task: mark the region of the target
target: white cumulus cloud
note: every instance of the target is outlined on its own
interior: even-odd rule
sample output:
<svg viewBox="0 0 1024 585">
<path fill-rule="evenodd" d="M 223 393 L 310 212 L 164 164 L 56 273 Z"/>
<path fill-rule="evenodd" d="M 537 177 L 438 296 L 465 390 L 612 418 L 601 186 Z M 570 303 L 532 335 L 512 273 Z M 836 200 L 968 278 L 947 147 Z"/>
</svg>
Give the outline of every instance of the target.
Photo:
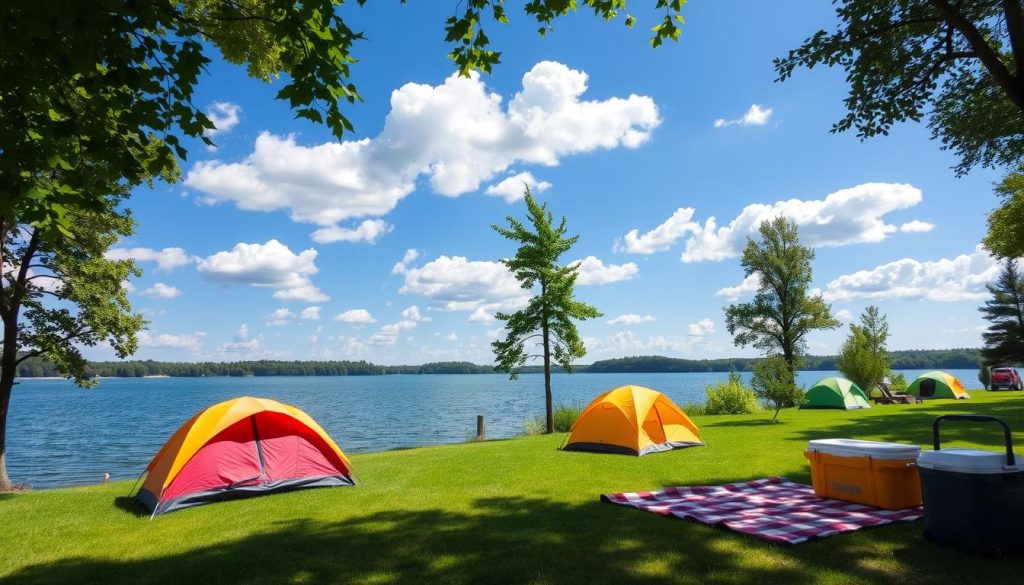
<svg viewBox="0 0 1024 585">
<path fill-rule="evenodd" d="M 182 247 L 169 247 L 159 250 L 143 247 L 134 248 L 112 248 L 105 255 L 106 259 L 115 260 L 131 259 L 140 262 L 155 262 L 159 271 L 170 271 L 194 261 Z"/>
<path fill-rule="evenodd" d="M 266 324 L 272 327 L 278 327 L 288 325 L 290 321 L 295 315 L 289 308 L 279 308 L 270 315 L 269 320 Z"/>
<path fill-rule="evenodd" d="M 854 320 L 854 316 L 850 310 L 846 309 L 841 309 L 835 313 L 835 318 L 842 322 L 850 323 Z"/>
<path fill-rule="evenodd" d="M 720 228 L 715 217 L 709 217 L 703 225 L 690 221 L 692 214 L 685 213 L 689 208 L 678 210 L 669 220 L 646 234 L 638 235 L 638 230 L 633 230 L 624 237 L 619 249 L 636 253 L 651 253 L 669 248 L 677 240 L 685 240 L 685 247 L 680 259 L 684 262 L 715 261 L 739 257 L 748 236 L 755 236 L 761 223 L 782 216 L 793 220 L 800 228 L 801 241 L 814 247 L 833 246 L 883 241 L 899 227 L 885 222 L 884 215 L 916 205 L 922 200 L 921 191 L 911 185 L 894 183 L 866 183 L 828 194 L 825 198 L 817 200 L 790 199 L 770 204 L 752 204 L 745 207 L 736 218 Z"/>
<path fill-rule="evenodd" d="M 838 277 L 827 284 L 822 296 L 829 302 L 838 302 L 859 299 L 922 299 L 932 301 L 978 301 L 988 296 L 985 285 L 997 279 L 1000 267 L 998 261 L 979 245 L 972 253 L 931 261 L 921 261 L 909 257 L 868 269 Z"/>
<path fill-rule="evenodd" d="M 232 341 L 220 345 L 217 350 L 221 353 L 238 354 L 254 354 L 263 349 L 263 336 L 250 337 L 248 323 L 243 323 L 234 337 Z"/>
<path fill-rule="evenodd" d="M 197 268 L 207 279 L 220 284 L 241 284 L 275 289 L 274 298 L 287 301 L 292 300 L 311 303 L 326 301 L 330 298 L 312 284 L 310 277 L 318 272 L 315 262 L 317 251 L 309 248 L 296 255 L 285 245 L 273 239 L 264 244 L 238 243 L 231 251 L 223 251 L 198 260 Z"/>
<path fill-rule="evenodd" d="M 148 331 L 143 330 L 137 335 L 140 346 L 146 348 L 155 348 L 184 349 L 196 354 L 199 351 L 205 332 L 199 331 L 189 334 L 176 335 L 172 334 L 153 334 Z"/>
<path fill-rule="evenodd" d="M 529 172 L 520 172 L 486 188 L 485 193 L 487 195 L 503 198 L 506 202 L 511 203 L 518 201 L 525 198 L 525 188 L 529 187 L 532 193 L 542 193 L 551 187 L 551 183 L 544 181 L 537 181 L 533 175 Z"/>
<path fill-rule="evenodd" d="M 395 264 L 392 269 L 391 274 L 404 274 L 407 270 L 409 265 L 419 257 L 419 252 L 415 249 L 408 249 L 404 255 L 402 260 Z"/>
<path fill-rule="evenodd" d="M 650 315 L 628 314 L 624 314 L 607 321 L 608 324 L 613 325 L 622 325 L 626 326 L 635 325 L 643 323 L 654 322 L 656 317 Z"/>
<path fill-rule="evenodd" d="M 403 294 L 417 294 L 428 298 L 431 308 L 443 311 L 471 311 L 476 322 L 483 322 L 496 311 L 514 310 L 524 305 L 529 297 L 529 293 L 521 288 L 520 284 L 502 263 L 489 261 L 471 261 L 464 257 L 441 256 L 420 267 L 407 269 L 405 280 L 399 292 Z"/>
<path fill-rule="evenodd" d="M 375 323 L 376 321 L 368 311 L 364 309 L 350 309 L 335 316 L 333 319 L 340 322 L 358 324 L 364 324 Z"/>
<path fill-rule="evenodd" d="M 587 88 L 587 74 L 550 61 L 541 61 L 522 77 L 522 89 L 504 106 L 500 95 L 488 91 L 479 75 L 466 78 L 454 74 L 438 86 L 410 83 L 391 93 L 391 108 L 380 134 L 373 138 L 305 146 L 297 143 L 294 136 L 277 136 L 264 131 L 256 140 L 254 151 L 241 162 L 201 161 L 188 171 L 184 184 L 204 194 L 205 203 L 232 202 L 242 209 L 256 211 L 287 210 L 293 220 L 330 228 L 347 219 L 385 215 L 414 190 L 418 178 L 425 175 L 434 193 L 454 197 L 474 190 L 515 164 L 556 165 L 565 156 L 602 149 L 640 147 L 660 123 L 658 110 L 651 98 L 635 95 L 590 101 L 581 99 Z"/>
<path fill-rule="evenodd" d="M 709 318 L 704 318 L 696 322 L 688 325 L 688 335 L 692 337 L 704 337 L 713 334 L 715 330 L 714 322 Z"/>
<path fill-rule="evenodd" d="M 934 229 L 935 225 L 934 224 L 918 220 L 915 220 L 902 224 L 899 231 L 911 233 L 928 232 Z"/>
<path fill-rule="evenodd" d="M 601 285 L 630 280 L 638 274 L 639 268 L 635 263 L 629 262 L 618 265 L 611 264 L 605 265 L 603 261 L 593 256 L 589 256 L 573 263 L 577 266 L 577 285 Z"/>
<path fill-rule="evenodd" d="M 205 132 L 206 137 L 212 137 L 219 134 L 228 132 L 236 126 L 240 121 L 241 107 L 235 104 L 228 102 L 214 102 L 208 108 L 206 112 L 207 116 L 216 128 Z"/>
<path fill-rule="evenodd" d="M 701 229 L 700 224 L 693 222 L 694 208 L 678 208 L 665 222 L 640 236 L 638 229 L 633 229 L 615 243 L 614 251 L 638 254 L 651 254 L 669 249 L 680 238 L 689 233 L 696 232 Z"/>
<path fill-rule="evenodd" d="M 748 276 L 738 285 L 730 287 L 725 287 L 716 291 L 715 296 L 722 296 L 731 301 L 735 301 L 741 298 L 754 295 L 760 287 L 760 278 L 759 273 L 755 272 Z"/>
<path fill-rule="evenodd" d="M 345 228 L 336 225 L 319 229 L 312 233 L 312 239 L 319 243 L 331 243 L 341 241 L 355 243 L 364 242 L 373 244 L 382 236 L 393 230 L 393 225 L 379 219 L 373 220 L 363 220 L 356 228 Z"/>
<path fill-rule="evenodd" d="M 299 317 L 305 320 L 320 320 L 320 312 L 321 308 L 318 306 L 311 306 L 305 308 L 300 312 Z"/>
<path fill-rule="evenodd" d="M 758 126 L 765 125 L 770 119 L 773 113 L 773 108 L 752 104 L 743 116 L 735 119 L 727 120 L 723 118 L 716 119 L 713 124 L 715 128 L 721 128 L 735 125 L 750 126 Z"/>
<path fill-rule="evenodd" d="M 152 286 L 140 291 L 138 294 L 142 296 L 146 296 L 151 298 L 166 299 L 176 298 L 184 293 L 179 289 L 161 282 L 157 282 Z"/>
</svg>

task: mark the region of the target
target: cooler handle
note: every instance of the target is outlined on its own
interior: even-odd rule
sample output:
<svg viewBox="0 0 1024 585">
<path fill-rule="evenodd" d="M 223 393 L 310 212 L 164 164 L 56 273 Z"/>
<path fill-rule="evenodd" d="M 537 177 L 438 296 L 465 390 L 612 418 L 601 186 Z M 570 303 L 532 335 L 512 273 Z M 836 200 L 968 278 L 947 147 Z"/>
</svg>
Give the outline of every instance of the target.
<svg viewBox="0 0 1024 585">
<path fill-rule="evenodd" d="M 935 451 L 940 451 L 939 424 L 941 420 L 960 421 L 989 422 L 995 422 L 999 424 L 1003 430 L 1007 461 L 1007 466 L 1013 466 L 1016 464 L 1015 457 L 1013 452 L 1011 432 L 1007 424 L 1000 419 L 992 416 L 984 415 L 943 415 L 936 418 L 933 423 L 933 447 Z"/>
</svg>

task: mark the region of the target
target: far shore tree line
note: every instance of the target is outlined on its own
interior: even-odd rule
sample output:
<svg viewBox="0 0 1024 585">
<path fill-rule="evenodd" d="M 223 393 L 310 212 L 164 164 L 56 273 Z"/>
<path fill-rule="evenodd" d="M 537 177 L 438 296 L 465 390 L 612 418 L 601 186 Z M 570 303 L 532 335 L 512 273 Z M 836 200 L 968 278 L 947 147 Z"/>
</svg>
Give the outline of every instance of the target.
<svg viewBox="0 0 1024 585">
<path fill-rule="evenodd" d="M 460 374 L 495 374 L 494 364 L 479 364 L 463 361 L 432 362 L 415 365 L 385 365 L 364 361 L 263 360 L 223 362 L 169 362 L 150 360 L 126 360 L 122 361 L 91 361 L 86 366 L 86 376 L 105 378 L 139 378 L 148 376 L 187 377 L 342 376 Z M 607 359 L 574 366 L 574 373 L 724 373 L 731 371 L 750 372 L 758 358 L 688 359 L 651 355 Z M 951 369 L 974 369 L 981 359 L 979 349 L 960 348 L 937 350 L 900 350 L 887 352 L 892 370 Z M 35 356 L 18 365 L 17 378 L 64 378 L 57 365 Z M 802 371 L 832 371 L 837 369 L 837 355 L 813 355 L 803 357 Z M 542 374 L 543 366 L 527 365 L 518 370 L 520 374 Z M 564 369 L 553 363 L 552 373 L 565 373 Z"/>
<path fill-rule="evenodd" d="M 106 260 L 108 248 L 135 231 L 128 200 L 133 188 L 159 180 L 175 182 L 189 140 L 208 143 L 212 122 L 193 102 L 194 90 L 213 53 L 265 82 L 284 77 L 276 98 L 288 102 L 297 117 L 326 125 L 338 139 L 353 129 L 342 108 L 361 99 L 349 71 L 362 35 L 348 27 L 337 0 L 238 2 L 123 3 L 115 7 L 87 0 L 71 3 L 13 2 L 0 23 L 0 276 L 0 492 L 13 489 L 6 468 L 6 423 L 18 367 L 38 357 L 84 386 L 92 383 L 80 349 L 106 342 L 121 359 L 134 354 L 145 322 L 132 308 L 121 282 L 140 273 L 131 260 Z M 983 310 L 991 325 L 985 335 L 984 363 L 1019 363 L 1024 327 L 1015 259 L 1024 252 L 1024 71 L 1024 10 L 1020 2 L 921 0 L 837 0 L 837 31 L 819 31 L 774 63 L 779 82 L 818 65 L 844 69 L 849 86 L 845 115 L 831 131 L 855 131 L 861 139 L 887 134 L 896 123 L 927 119 L 935 141 L 958 156 L 957 175 L 980 165 L 1009 171 L 996 190 L 1001 205 L 990 215 L 986 246 L 1007 263 Z M 761 349 L 767 358 L 754 364 L 754 390 L 778 409 L 799 399 L 793 375 L 805 358 L 806 333 L 840 326 L 820 297 L 807 295 L 813 251 L 799 244 L 795 225 L 781 218 L 762 225 L 759 241 L 749 240 L 741 261 L 747 275 L 758 273 L 761 287 L 753 301 L 726 308 L 727 327 L 738 345 Z M 537 349 L 543 360 L 548 432 L 552 430 L 550 374 L 553 362 L 568 370 L 586 353 L 573 322 L 598 316 L 597 309 L 574 299 L 575 269 L 557 260 L 576 241 L 528 196 L 529 227 L 509 218 L 510 227 L 495 230 L 520 244 L 516 256 L 505 262 L 525 288 L 541 290 L 521 312 L 501 315 L 509 336 L 492 344 L 500 369 L 515 377 Z M 501 1 L 468 0 L 442 25 L 459 73 L 489 72 L 501 59 L 483 29 L 511 20 Z M 545 35 L 556 20 L 581 7 L 608 21 L 621 16 L 628 27 L 636 23 L 623 2 L 535 0 L 522 7 Z M 839 362 L 850 369 L 884 357 L 885 319 L 875 311 L 853 326 Z M 679 38 L 683 0 L 655 0 L 658 17 L 649 35 L 652 47 Z"/>
</svg>

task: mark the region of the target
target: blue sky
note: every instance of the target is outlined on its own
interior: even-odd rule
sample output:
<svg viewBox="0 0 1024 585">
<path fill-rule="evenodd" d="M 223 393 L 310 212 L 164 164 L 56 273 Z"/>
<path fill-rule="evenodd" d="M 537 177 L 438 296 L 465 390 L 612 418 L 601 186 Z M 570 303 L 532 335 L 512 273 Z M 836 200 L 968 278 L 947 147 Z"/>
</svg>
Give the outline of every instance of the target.
<svg viewBox="0 0 1024 585">
<path fill-rule="evenodd" d="M 691 2 L 681 40 L 651 51 L 646 39 L 658 13 L 635 12 L 641 23 L 633 30 L 580 13 L 557 22 L 553 33 L 541 39 L 526 16 L 512 13 L 513 24 L 487 29 L 503 60 L 491 75 L 455 79 L 441 30 L 448 12 L 432 2 L 343 7 L 352 28 L 366 32 L 352 73 L 365 101 L 345 109 L 357 131 L 340 144 L 321 126 L 295 119 L 285 104 L 272 99 L 278 85 L 251 80 L 237 67 L 218 62 L 201 81 L 195 100 L 218 118 L 217 150 L 193 143 L 181 183 L 136 189 L 130 203 L 140 227 L 113 254 L 137 259 L 145 274 L 131 283 L 131 300 L 151 320 L 136 357 L 179 361 L 257 359 L 365 359 L 388 364 L 460 359 L 490 364 L 489 342 L 502 332 L 492 313 L 522 304 L 523 294 L 497 261 L 515 250 L 489 227 L 525 210 L 519 195 L 524 180 L 581 238 L 564 260 L 582 260 L 578 297 L 599 307 L 605 317 L 580 325 L 590 352 L 583 361 L 647 353 L 699 359 L 756 353 L 733 345 L 723 323 L 723 306 L 746 297 L 738 254 L 757 221 L 781 213 L 798 220 L 805 242 L 815 245 L 814 281 L 841 319 L 854 318 L 870 303 L 888 315 L 895 349 L 979 346 L 981 321 L 977 307 L 998 267 L 978 248 L 998 174 L 983 169 L 955 179 L 952 156 L 939 150 L 924 124 L 900 125 L 888 136 L 865 141 L 827 131 L 842 115 L 846 87 L 841 70 L 801 71 L 785 84 L 776 83 L 771 61 L 835 20 L 829 3 L 788 2 Z M 845 328 L 810 336 L 810 353 L 834 353 L 847 333 Z M 94 349 L 92 359 L 111 358 L 108 350 Z"/>
</svg>

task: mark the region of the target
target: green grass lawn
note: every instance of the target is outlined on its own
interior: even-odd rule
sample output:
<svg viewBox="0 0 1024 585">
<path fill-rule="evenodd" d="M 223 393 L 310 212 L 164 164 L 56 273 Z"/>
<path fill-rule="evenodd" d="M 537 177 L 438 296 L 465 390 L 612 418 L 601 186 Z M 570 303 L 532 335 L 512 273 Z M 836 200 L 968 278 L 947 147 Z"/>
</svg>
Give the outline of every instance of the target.
<svg viewBox="0 0 1024 585">
<path fill-rule="evenodd" d="M 838 437 L 888 440 L 930 445 L 930 422 L 939 414 L 958 412 L 988 413 L 1004 418 L 1016 430 L 1024 432 L 1024 397 L 1021 393 L 974 393 L 971 401 L 882 406 L 866 411 L 783 411 L 781 424 L 771 424 L 764 415 L 695 417 L 708 446 L 640 457 L 558 452 L 561 434 L 353 456 L 357 487 L 313 490 L 215 504 L 176 512 L 151 521 L 125 497 L 131 483 L 0 496 L 0 583 L 361 583 L 680 583 L 1015 583 L 1024 576 L 1024 555 L 995 560 L 936 546 L 923 541 L 920 522 L 864 530 L 792 547 L 768 543 L 723 530 L 599 502 L 601 492 L 630 491 L 671 485 L 714 484 L 778 475 L 809 483 L 809 469 L 803 454 L 808 439 Z M 997 428 L 954 423 L 947 426 L 949 442 L 995 447 L 1002 441 Z"/>
</svg>

